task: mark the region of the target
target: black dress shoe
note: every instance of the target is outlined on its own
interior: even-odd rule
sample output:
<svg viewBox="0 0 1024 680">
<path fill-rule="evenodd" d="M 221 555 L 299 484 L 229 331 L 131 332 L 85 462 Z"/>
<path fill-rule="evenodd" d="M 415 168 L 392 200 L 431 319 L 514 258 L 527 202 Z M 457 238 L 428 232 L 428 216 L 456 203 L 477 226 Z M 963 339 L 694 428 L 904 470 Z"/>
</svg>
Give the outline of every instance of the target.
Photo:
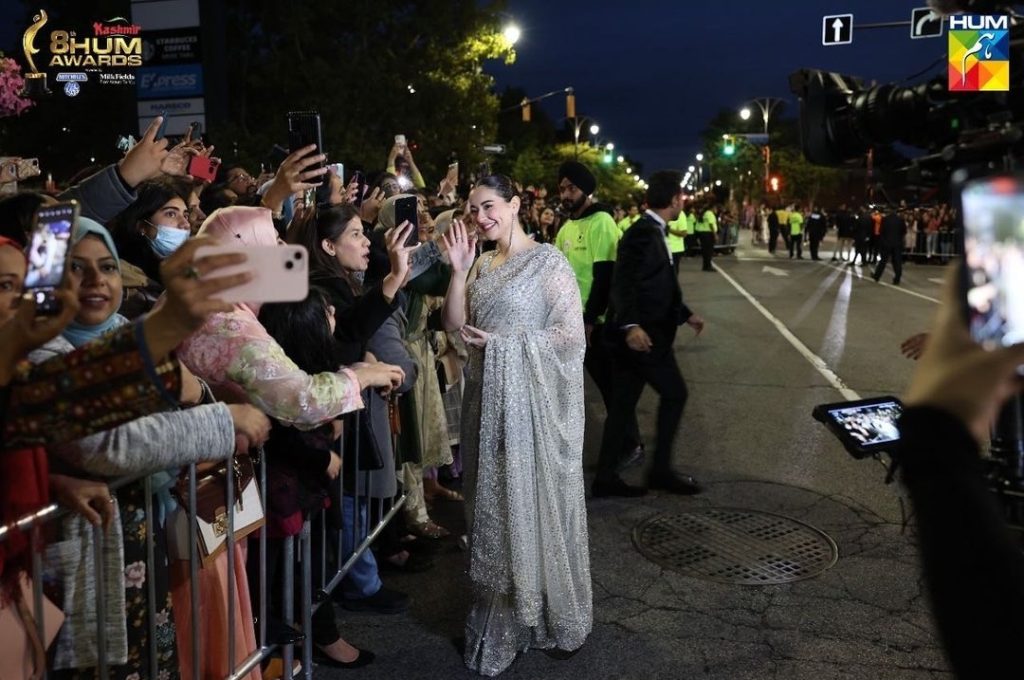
<svg viewBox="0 0 1024 680">
<path fill-rule="evenodd" d="M 647 494 L 647 490 L 644 487 L 632 486 L 626 483 L 619 477 L 615 476 L 607 479 L 595 479 L 592 485 L 592 497 L 596 498 L 613 496 L 628 497 L 639 497 Z"/>
<path fill-rule="evenodd" d="M 318 647 L 314 646 L 312 658 L 316 664 L 334 668 L 349 669 L 353 669 L 366 666 L 373 662 L 375 658 L 375 654 L 367 650 L 357 648 L 359 653 L 355 660 L 348 662 L 340 661 L 329 656 Z"/>
<path fill-rule="evenodd" d="M 280 620 L 274 619 L 268 619 L 267 624 L 267 641 L 272 644 L 284 645 L 301 643 L 305 640 L 305 636 L 301 631 L 286 623 Z"/>
<path fill-rule="evenodd" d="M 382 587 L 372 596 L 356 599 L 342 598 L 342 608 L 351 611 L 384 614 L 398 614 L 407 611 L 409 607 L 409 596 L 402 592 Z"/>
<path fill-rule="evenodd" d="M 577 649 L 569 651 L 557 648 L 543 649 L 542 652 L 549 657 L 556 660 L 562 661 L 570 659 L 578 653 L 582 647 L 577 648 Z"/>
<path fill-rule="evenodd" d="M 692 495 L 699 494 L 703 490 L 699 483 L 692 477 L 687 475 L 681 475 L 671 472 L 666 473 L 652 474 L 648 479 L 648 487 L 653 490 L 663 490 L 673 494 L 686 495 Z"/>
</svg>

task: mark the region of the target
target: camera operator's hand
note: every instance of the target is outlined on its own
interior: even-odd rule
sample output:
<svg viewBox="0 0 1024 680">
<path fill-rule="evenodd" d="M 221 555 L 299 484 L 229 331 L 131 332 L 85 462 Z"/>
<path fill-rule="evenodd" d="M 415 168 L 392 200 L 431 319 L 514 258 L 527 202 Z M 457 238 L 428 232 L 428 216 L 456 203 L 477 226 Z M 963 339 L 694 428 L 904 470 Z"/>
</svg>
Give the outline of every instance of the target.
<svg viewBox="0 0 1024 680">
<path fill-rule="evenodd" d="M 1024 363 L 1024 343 L 987 352 L 972 340 L 962 318 L 957 266 L 951 266 L 946 277 L 942 303 L 924 352 L 919 361 L 903 400 L 907 406 L 930 406 L 946 411 L 962 421 L 980 444 L 988 437 L 989 429 L 1005 400 L 1020 389 L 1021 384 L 1016 368 Z"/>
<path fill-rule="evenodd" d="M 371 224 L 375 222 L 379 214 L 382 204 L 385 199 L 384 192 L 379 188 L 375 188 L 364 198 L 359 210 L 361 219 Z"/>
</svg>

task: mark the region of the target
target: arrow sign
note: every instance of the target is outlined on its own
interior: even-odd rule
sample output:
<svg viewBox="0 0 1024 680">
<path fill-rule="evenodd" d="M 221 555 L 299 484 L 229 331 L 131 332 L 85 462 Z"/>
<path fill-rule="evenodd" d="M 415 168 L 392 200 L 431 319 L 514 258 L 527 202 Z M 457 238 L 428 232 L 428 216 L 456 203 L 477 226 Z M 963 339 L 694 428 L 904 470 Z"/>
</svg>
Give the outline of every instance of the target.
<svg viewBox="0 0 1024 680">
<path fill-rule="evenodd" d="M 762 273 L 768 273 L 778 277 L 785 277 L 789 274 L 784 270 L 768 266 L 764 266 L 762 269 Z"/>
<path fill-rule="evenodd" d="M 846 44 L 852 44 L 853 14 L 845 14 L 843 15 L 829 15 L 823 17 L 822 32 L 822 44 L 828 46 Z"/>
<path fill-rule="evenodd" d="M 912 10 L 911 23 L 911 39 L 917 39 L 939 37 L 943 36 L 944 28 L 944 22 L 941 16 L 933 11 L 930 7 L 919 7 Z"/>
</svg>

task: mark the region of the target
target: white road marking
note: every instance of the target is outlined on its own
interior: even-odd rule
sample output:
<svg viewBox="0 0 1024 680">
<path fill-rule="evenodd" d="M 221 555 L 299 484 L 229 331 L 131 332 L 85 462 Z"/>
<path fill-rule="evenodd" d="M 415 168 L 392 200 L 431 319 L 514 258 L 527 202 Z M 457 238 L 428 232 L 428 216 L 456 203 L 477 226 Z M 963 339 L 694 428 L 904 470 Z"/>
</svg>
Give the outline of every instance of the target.
<svg viewBox="0 0 1024 680">
<path fill-rule="evenodd" d="M 940 300 L 917 292 L 903 287 L 890 284 L 880 280 L 876 284 L 893 289 L 918 298 L 924 299 L 937 304 L 941 304 Z M 821 262 L 824 265 L 842 271 L 847 268 L 843 265 L 834 265 L 830 263 Z M 860 275 L 859 273 L 855 273 L 860 278 L 869 278 Z"/>
<path fill-rule="evenodd" d="M 767 266 L 762 267 L 762 273 L 768 273 L 776 276 L 785 277 L 789 274 L 784 270 L 773 267 Z"/>
<path fill-rule="evenodd" d="M 734 279 L 730 276 L 717 264 L 713 264 L 718 273 L 748 300 L 809 363 L 847 400 L 860 400 L 860 395 L 845 384 L 842 380 L 828 365 L 824 360 L 812 351 L 801 341 L 776 317 Z"/>
</svg>

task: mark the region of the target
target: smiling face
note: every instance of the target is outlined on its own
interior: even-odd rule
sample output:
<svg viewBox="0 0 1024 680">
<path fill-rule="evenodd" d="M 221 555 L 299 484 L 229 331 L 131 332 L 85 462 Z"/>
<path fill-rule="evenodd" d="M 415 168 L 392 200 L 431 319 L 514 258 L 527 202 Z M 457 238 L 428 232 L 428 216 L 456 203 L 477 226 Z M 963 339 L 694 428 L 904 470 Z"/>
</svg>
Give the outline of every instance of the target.
<svg viewBox="0 0 1024 680">
<path fill-rule="evenodd" d="M 86 236 L 72 248 L 70 273 L 81 307 L 76 319 L 79 324 L 94 326 L 104 322 L 117 311 L 121 302 L 123 289 L 121 276 L 115 259 L 103 241 L 96 236 Z"/>
<path fill-rule="evenodd" d="M 27 263 L 23 254 L 15 246 L 0 246 L 0 326 L 12 319 L 15 313 L 15 305 L 23 290 L 23 283 L 26 275 Z"/>
<path fill-rule="evenodd" d="M 506 200 L 492 188 L 485 186 L 478 186 L 471 191 L 469 199 L 470 220 L 475 224 L 478 238 L 491 241 L 500 240 L 507 243 L 511 238 L 511 234 L 520 205 L 520 201 L 518 197 L 513 196 L 510 200 Z"/>
<path fill-rule="evenodd" d="M 362 221 L 357 217 L 353 217 L 345 226 L 343 231 L 338 238 L 333 241 L 326 238 L 321 242 L 321 246 L 327 254 L 335 258 L 344 270 L 351 272 L 365 272 L 369 262 L 370 240 L 364 235 Z"/>
</svg>

